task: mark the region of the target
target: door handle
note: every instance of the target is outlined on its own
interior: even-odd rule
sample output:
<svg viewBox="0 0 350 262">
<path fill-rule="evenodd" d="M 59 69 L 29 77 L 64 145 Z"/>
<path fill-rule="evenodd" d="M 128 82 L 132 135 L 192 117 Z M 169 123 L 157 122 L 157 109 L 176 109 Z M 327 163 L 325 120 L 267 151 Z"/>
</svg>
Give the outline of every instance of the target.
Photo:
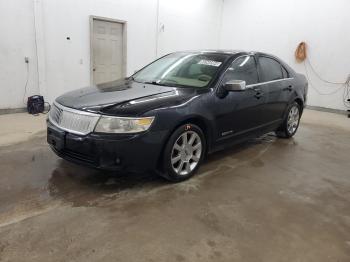
<svg viewBox="0 0 350 262">
<path fill-rule="evenodd" d="M 264 94 L 261 92 L 259 92 L 254 95 L 257 99 L 261 99 L 259 98 L 263 97 Z"/>
<path fill-rule="evenodd" d="M 261 99 L 259 98 L 263 97 L 264 93 L 259 89 L 254 89 L 255 93 L 254 97 L 258 99 Z"/>
<path fill-rule="evenodd" d="M 290 91 L 288 92 L 292 91 L 292 85 L 290 85 L 282 90 L 286 91 Z"/>
</svg>

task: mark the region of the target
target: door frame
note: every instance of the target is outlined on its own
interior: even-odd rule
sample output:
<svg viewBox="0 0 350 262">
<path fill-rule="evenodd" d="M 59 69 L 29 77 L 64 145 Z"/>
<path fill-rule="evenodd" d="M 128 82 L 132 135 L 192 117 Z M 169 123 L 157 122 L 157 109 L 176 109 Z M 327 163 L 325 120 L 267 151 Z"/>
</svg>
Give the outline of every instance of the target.
<svg viewBox="0 0 350 262">
<path fill-rule="evenodd" d="M 94 64 L 93 43 L 93 29 L 94 21 L 102 21 L 116 23 L 122 24 L 123 32 L 123 45 L 122 43 L 123 51 L 122 76 L 126 78 L 127 70 L 127 21 L 122 20 L 103 17 L 98 16 L 90 15 L 89 19 L 90 27 L 90 84 L 93 85 L 93 68 Z"/>
</svg>

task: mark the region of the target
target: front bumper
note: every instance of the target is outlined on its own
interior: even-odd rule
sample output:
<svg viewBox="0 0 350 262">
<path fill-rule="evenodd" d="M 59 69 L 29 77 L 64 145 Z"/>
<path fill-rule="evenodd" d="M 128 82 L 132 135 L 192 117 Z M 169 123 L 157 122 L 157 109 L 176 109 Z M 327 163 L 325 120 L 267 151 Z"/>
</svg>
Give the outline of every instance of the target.
<svg viewBox="0 0 350 262">
<path fill-rule="evenodd" d="M 47 141 L 54 152 L 59 156 L 69 161 L 79 164 L 95 168 L 107 170 L 116 170 L 139 171 L 151 170 L 156 168 L 165 140 L 167 133 L 166 131 L 149 131 L 138 134 L 103 134 L 91 133 L 87 135 L 77 135 L 62 130 L 48 121 L 47 124 Z"/>
</svg>

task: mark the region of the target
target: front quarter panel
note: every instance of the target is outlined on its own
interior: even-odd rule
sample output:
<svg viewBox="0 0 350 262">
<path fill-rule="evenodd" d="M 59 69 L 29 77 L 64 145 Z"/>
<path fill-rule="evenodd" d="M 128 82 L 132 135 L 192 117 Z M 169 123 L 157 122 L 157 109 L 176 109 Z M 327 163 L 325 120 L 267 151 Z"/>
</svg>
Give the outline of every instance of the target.
<svg viewBox="0 0 350 262">
<path fill-rule="evenodd" d="M 197 121 L 205 125 L 205 130 L 202 130 L 206 133 L 208 146 L 211 147 L 211 141 L 213 140 L 213 136 L 216 132 L 215 117 L 213 113 L 212 102 L 213 101 L 212 97 L 215 93 L 211 90 L 206 91 L 208 92 L 202 93 L 198 93 L 179 104 L 175 105 L 167 106 L 149 111 L 146 115 L 151 116 L 155 116 L 155 120 L 151 128 L 151 131 L 166 131 L 167 133 L 163 142 L 161 143 L 165 144 L 170 136 L 176 128 L 182 124 L 189 122 Z"/>
</svg>

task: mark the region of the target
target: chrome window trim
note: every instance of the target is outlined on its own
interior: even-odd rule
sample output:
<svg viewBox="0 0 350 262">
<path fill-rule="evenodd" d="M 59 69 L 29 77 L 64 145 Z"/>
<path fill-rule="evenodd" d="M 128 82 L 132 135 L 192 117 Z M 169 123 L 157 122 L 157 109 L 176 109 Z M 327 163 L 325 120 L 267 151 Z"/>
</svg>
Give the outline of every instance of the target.
<svg viewBox="0 0 350 262">
<path fill-rule="evenodd" d="M 55 101 L 54 103 L 53 101 L 53 105 L 62 110 L 77 114 L 94 117 L 97 117 L 92 129 L 88 133 L 76 131 L 71 129 L 65 128 L 59 125 L 54 121 L 52 119 L 50 114 L 49 112 L 48 118 L 51 124 L 52 124 L 61 130 L 63 130 L 70 133 L 81 135 L 86 135 L 94 131 L 95 128 L 101 116 L 100 114 L 92 113 L 67 107 L 66 107 L 60 104 Z"/>
<path fill-rule="evenodd" d="M 279 79 L 270 81 L 257 83 L 255 84 L 247 85 L 246 88 L 251 88 L 257 86 L 269 84 L 288 80 L 292 80 L 295 78 L 281 78 L 283 79 Z"/>
</svg>

